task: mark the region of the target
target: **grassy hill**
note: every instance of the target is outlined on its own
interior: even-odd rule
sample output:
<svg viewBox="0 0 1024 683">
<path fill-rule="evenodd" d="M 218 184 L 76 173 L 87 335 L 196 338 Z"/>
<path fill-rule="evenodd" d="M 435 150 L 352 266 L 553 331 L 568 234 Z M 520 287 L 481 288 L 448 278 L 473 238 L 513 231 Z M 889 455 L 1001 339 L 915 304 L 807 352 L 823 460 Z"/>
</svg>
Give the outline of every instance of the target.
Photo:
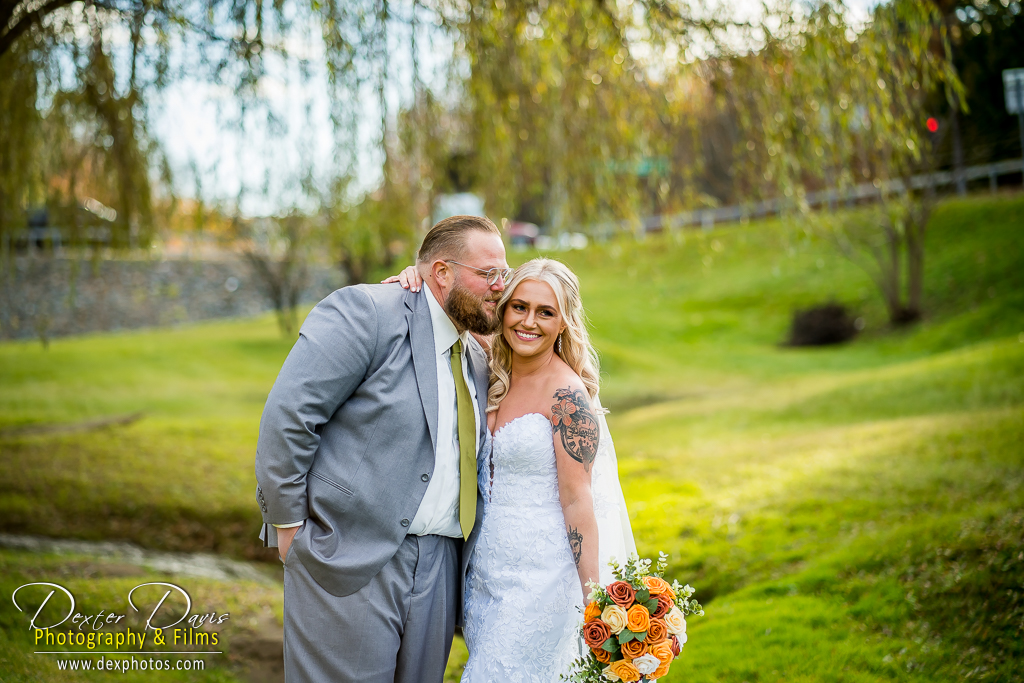
<svg viewBox="0 0 1024 683">
<path fill-rule="evenodd" d="M 748 681 L 1013 680 L 1024 651 L 1024 262 L 1024 197 L 948 200 L 934 213 L 929 233 L 924 322 L 904 331 L 887 330 L 883 307 L 867 275 L 795 226 L 774 222 L 616 242 L 560 255 L 580 275 L 605 378 L 603 393 L 641 553 L 670 552 L 676 577 L 695 585 L 708 615 L 691 620 L 689 643 L 668 681 Z M 250 559 L 266 555 L 257 545 L 252 460 L 261 406 L 290 343 L 281 340 L 270 318 L 53 341 L 47 352 L 35 344 L 0 344 L 0 531 L 97 539 L 120 538 L 158 549 L 219 551 Z M 866 330 L 852 344 L 823 350 L 782 347 L 792 310 L 828 300 L 841 301 L 866 320 Z M 142 418 L 127 425 L 75 431 L 54 428 L 142 411 Z M 18 554 L 4 553 L 8 564 L 30 562 Z M 12 637 L 6 617 L 0 638 Z"/>
</svg>

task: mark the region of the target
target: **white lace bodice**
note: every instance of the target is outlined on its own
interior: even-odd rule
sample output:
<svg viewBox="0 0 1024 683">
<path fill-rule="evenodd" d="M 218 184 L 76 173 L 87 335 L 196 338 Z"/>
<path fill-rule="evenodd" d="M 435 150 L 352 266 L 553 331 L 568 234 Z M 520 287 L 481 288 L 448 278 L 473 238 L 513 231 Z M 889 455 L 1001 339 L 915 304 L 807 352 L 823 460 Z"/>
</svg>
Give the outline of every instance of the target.
<svg viewBox="0 0 1024 683">
<path fill-rule="evenodd" d="M 535 506 L 557 506 L 561 510 L 557 482 L 557 475 L 551 423 L 544 414 L 529 413 L 512 420 L 500 428 L 493 438 L 490 462 L 493 469 L 489 468 L 481 473 L 489 475 L 490 481 L 481 482 L 483 491 L 487 492 L 487 505 L 509 505 L 518 507 Z"/>
<path fill-rule="evenodd" d="M 464 632 L 470 655 L 462 682 L 555 683 L 579 651 L 577 633 L 583 597 L 576 568 L 572 559 L 559 497 L 551 424 L 543 414 L 529 413 L 507 423 L 493 435 L 490 460 L 481 462 L 478 481 L 484 494 L 484 512 L 478 539 L 471 558 L 466 587 L 466 621 Z"/>
</svg>

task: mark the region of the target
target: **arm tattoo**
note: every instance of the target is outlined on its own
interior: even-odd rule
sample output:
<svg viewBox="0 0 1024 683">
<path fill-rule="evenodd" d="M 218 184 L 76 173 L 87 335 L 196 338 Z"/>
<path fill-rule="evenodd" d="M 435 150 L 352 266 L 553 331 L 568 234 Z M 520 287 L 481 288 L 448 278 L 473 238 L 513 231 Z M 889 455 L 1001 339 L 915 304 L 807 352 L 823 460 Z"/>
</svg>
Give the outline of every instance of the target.
<svg viewBox="0 0 1024 683">
<path fill-rule="evenodd" d="M 570 525 L 568 527 L 568 537 L 571 551 L 576 567 L 579 568 L 582 555 L 582 551 L 583 535 Z"/>
<path fill-rule="evenodd" d="M 559 432 L 563 448 L 573 459 L 583 464 L 586 472 L 590 472 L 590 467 L 596 457 L 599 438 L 599 428 L 584 392 L 568 388 L 556 390 L 554 396 L 556 403 L 551 407 L 553 427 Z"/>
</svg>

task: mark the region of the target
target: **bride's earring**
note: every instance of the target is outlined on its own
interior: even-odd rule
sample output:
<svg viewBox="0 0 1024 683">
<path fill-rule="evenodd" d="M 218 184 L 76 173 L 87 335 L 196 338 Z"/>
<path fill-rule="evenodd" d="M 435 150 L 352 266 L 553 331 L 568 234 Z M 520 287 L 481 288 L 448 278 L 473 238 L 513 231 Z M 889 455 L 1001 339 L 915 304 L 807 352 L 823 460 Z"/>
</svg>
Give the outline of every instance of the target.
<svg viewBox="0 0 1024 683">
<path fill-rule="evenodd" d="M 560 356 L 562 352 L 562 335 L 560 334 L 557 339 L 556 346 L 557 346 L 556 351 Z"/>
</svg>

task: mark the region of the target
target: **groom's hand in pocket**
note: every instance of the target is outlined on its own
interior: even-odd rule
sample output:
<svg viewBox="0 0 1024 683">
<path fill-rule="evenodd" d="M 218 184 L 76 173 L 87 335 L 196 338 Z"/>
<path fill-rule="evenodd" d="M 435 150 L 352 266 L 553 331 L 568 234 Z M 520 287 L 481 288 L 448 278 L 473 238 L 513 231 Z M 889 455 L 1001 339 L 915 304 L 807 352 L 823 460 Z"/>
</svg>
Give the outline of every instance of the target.
<svg viewBox="0 0 1024 683">
<path fill-rule="evenodd" d="M 285 561 L 291 544 L 295 535 L 301 526 L 295 526 L 297 527 L 282 528 L 278 528 L 277 532 L 278 536 L 278 541 L 279 555 L 282 561 Z"/>
</svg>

